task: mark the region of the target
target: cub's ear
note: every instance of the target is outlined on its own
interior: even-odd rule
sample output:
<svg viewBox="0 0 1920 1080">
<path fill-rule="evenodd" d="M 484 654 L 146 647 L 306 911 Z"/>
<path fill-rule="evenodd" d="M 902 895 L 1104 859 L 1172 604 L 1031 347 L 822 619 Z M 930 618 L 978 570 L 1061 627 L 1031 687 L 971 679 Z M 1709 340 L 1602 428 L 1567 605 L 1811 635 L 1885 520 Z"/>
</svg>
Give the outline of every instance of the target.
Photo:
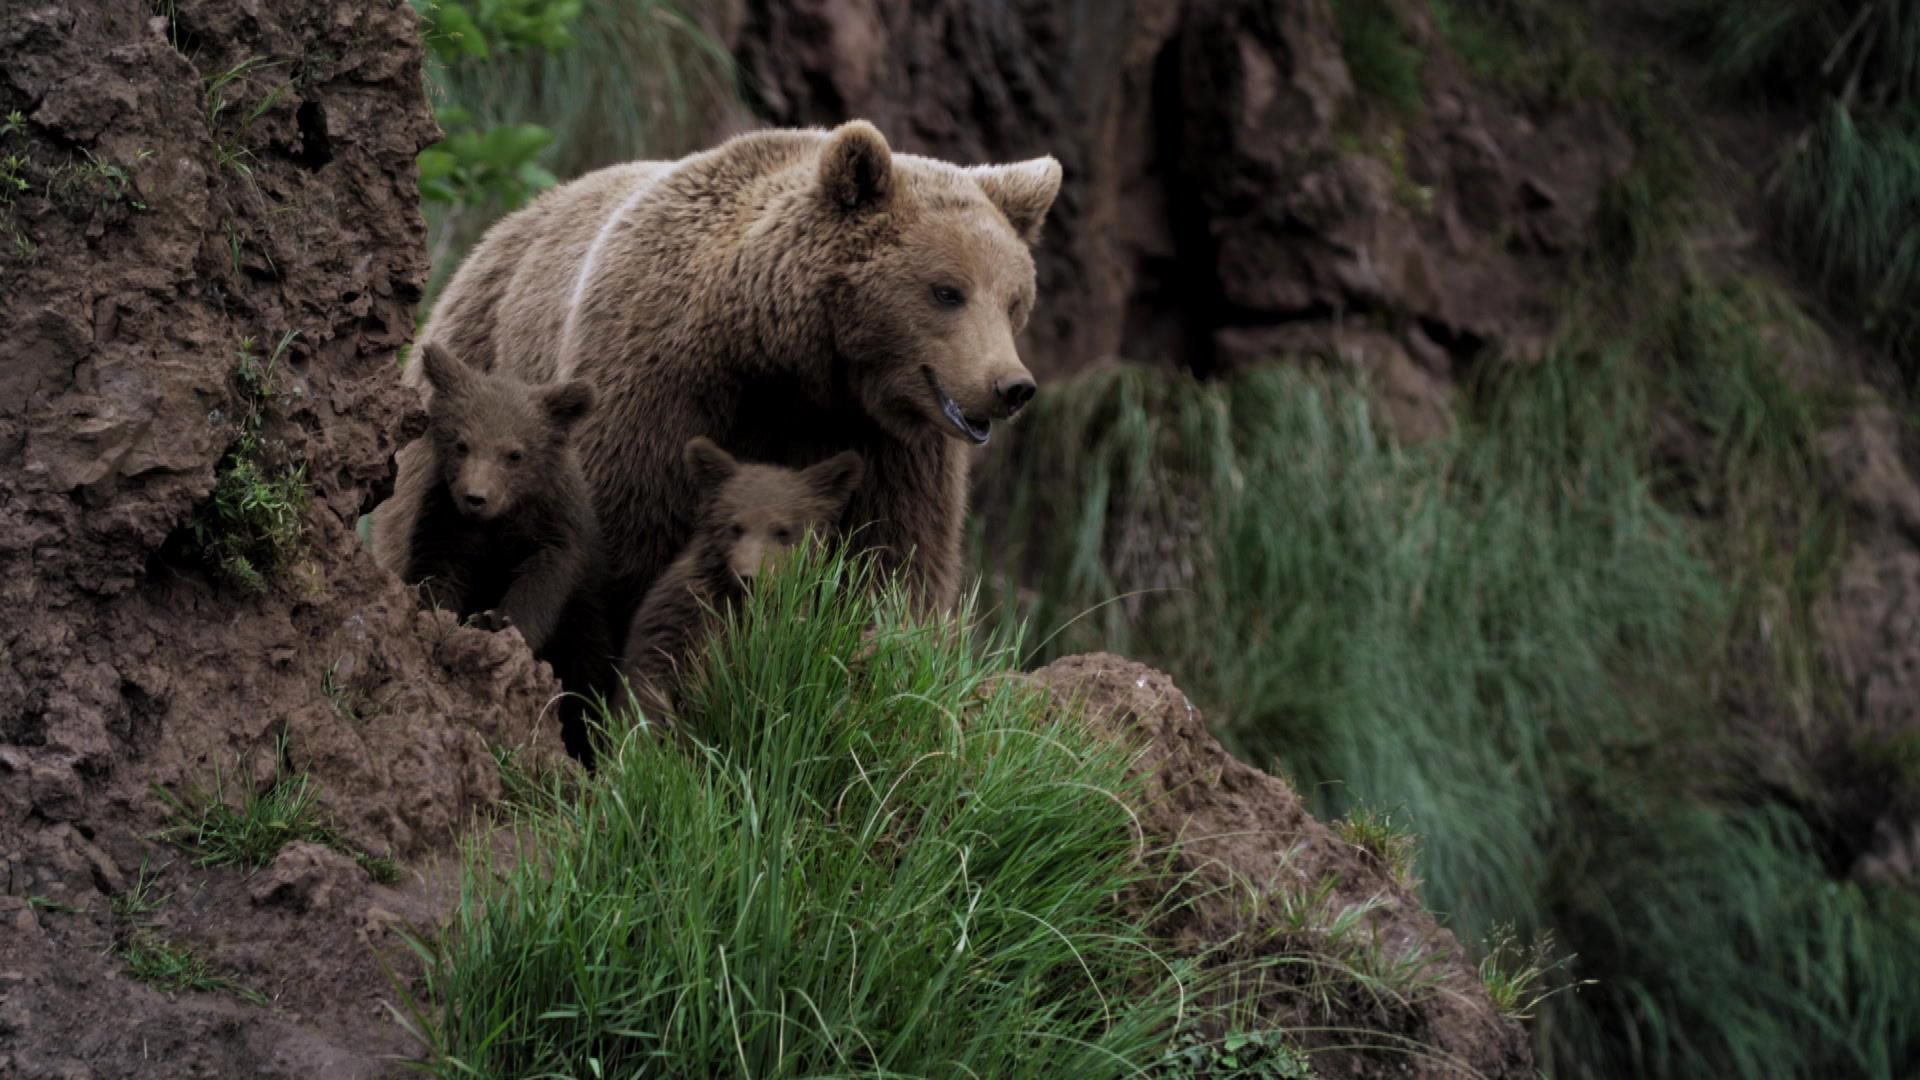
<svg viewBox="0 0 1920 1080">
<path fill-rule="evenodd" d="M 846 451 L 806 468 L 802 476 L 821 497 L 829 501 L 837 508 L 843 507 L 864 478 L 864 459 L 857 451 Z"/>
<path fill-rule="evenodd" d="M 457 394 L 466 384 L 473 373 L 471 368 L 436 343 L 430 343 L 423 346 L 420 351 L 422 369 L 435 394 Z"/>
<path fill-rule="evenodd" d="M 1063 174 L 1060 164 L 1050 155 L 1015 164 L 974 167 L 968 170 L 992 203 L 1000 209 L 1021 239 L 1030 245 L 1037 241 L 1051 206 L 1057 197 Z"/>
<path fill-rule="evenodd" d="M 735 459 L 705 436 L 698 436 L 689 440 L 685 447 L 684 458 L 699 488 L 706 493 L 716 490 L 738 471 L 738 465 Z"/>
<path fill-rule="evenodd" d="M 568 432 L 593 409 L 596 397 L 593 387 L 584 380 L 575 379 L 553 385 L 541 391 L 541 404 L 548 418 L 559 432 Z"/>
<path fill-rule="evenodd" d="M 866 120 L 853 120 L 834 129 L 822 153 L 819 168 L 819 183 L 829 203 L 841 211 L 859 213 L 883 208 L 893 197 L 894 179 L 890 148 L 879 130 Z"/>
</svg>

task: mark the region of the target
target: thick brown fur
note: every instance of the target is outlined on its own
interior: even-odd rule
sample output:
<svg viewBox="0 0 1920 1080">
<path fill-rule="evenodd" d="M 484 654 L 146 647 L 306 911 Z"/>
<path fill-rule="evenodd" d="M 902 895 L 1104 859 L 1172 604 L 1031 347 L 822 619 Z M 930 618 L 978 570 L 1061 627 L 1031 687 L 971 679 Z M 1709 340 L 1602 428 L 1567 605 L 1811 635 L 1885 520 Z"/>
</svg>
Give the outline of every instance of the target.
<svg viewBox="0 0 1920 1080">
<path fill-rule="evenodd" d="M 550 662 L 568 691 L 605 690 L 607 682 L 592 669 L 610 667 L 611 654 L 596 596 L 604 574 L 597 520 L 572 441 L 581 420 L 593 411 L 596 393 L 581 379 L 534 387 L 515 378 L 471 367 L 436 344 L 419 349 L 423 371 L 433 389 L 426 436 L 400 456 L 395 493 L 372 513 L 372 546 L 377 562 L 419 589 L 428 602 L 494 629 L 515 626 L 538 657 Z M 562 710 L 571 729 L 578 710 Z M 579 732 L 567 730 L 568 743 L 577 742 Z"/>
<path fill-rule="evenodd" d="M 422 336 L 536 382 L 576 376 L 593 384 L 601 402 L 577 438 L 617 582 L 612 595 L 628 607 L 687 543 L 701 494 L 680 450 L 691 436 L 705 434 L 750 459 L 796 468 L 848 449 L 861 453 L 869 476 L 838 524 L 934 607 L 948 607 L 958 593 L 969 444 L 1024 403 L 1034 386 L 1013 345 L 1035 302 L 1030 245 L 1036 240 L 1061 179 L 1052 157 L 1006 166 L 965 168 L 892 151 L 873 126 L 857 120 L 833 130 L 759 131 L 679 161 L 637 163 L 600 170 L 555 189 L 494 226 L 454 276 Z"/>
<path fill-rule="evenodd" d="M 680 669 L 711 629 L 711 619 L 741 599 L 755 575 L 809 536 L 833 525 L 862 481 L 865 466 L 859 454 L 847 451 L 801 470 L 756 464 L 741 464 L 703 436 L 687 443 L 683 461 L 706 493 L 692 540 L 649 590 L 631 622 L 621 669 L 645 712 L 655 717 L 669 713 Z"/>
</svg>

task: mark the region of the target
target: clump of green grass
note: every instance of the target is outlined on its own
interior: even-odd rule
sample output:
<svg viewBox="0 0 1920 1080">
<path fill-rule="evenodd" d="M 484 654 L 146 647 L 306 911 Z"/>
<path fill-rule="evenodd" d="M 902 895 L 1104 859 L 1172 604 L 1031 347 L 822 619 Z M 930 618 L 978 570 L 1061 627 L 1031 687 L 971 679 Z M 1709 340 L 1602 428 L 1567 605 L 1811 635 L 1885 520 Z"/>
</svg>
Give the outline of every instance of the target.
<svg viewBox="0 0 1920 1080">
<path fill-rule="evenodd" d="M 1687 0 L 1669 14 L 1704 53 L 1712 75 L 1728 88 L 1803 102 L 1837 94 L 1846 104 L 1895 105 L 1920 101 L 1920 10 L 1910 3 L 1864 0 Z"/>
<path fill-rule="evenodd" d="M 1913 227 L 1920 218 L 1920 94 L 1911 109 L 1897 118 L 1863 120 L 1841 105 L 1829 106 L 1781 170 L 1780 199 L 1787 247 L 1847 313 L 1859 319 L 1867 332 L 1892 347 L 1910 377 L 1920 372 L 1920 232 Z"/>
<path fill-rule="evenodd" d="M 196 866 L 231 865 L 257 869 L 268 864 L 287 844 L 304 841 L 320 844 L 353 858 L 376 881 L 389 884 L 399 880 L 399 867 L 393 860 L 361 851 L 324 817 L 308 774 L 288 769 L 284 738 L 276 747 L 278 767 L 274 781 L 264 790 L 248 789 L 230 796 L 223 775 L 216 769 L 211 789 L 194 786 L 178 794 L 156 786 L 155 793 L 169 806 L 169 813 L 158 836 L 190 853 Z"/>
<path fill-rule="evenodd" d="M 268 1005 L 268 998 L 228 973 L 221 971 L 191 948 L 165 938 L 145 923 L 146 918 L 165 906 L 171 897 L 159 887 L 159 872 L 144 861 L 133 884 L 111 902 L 111 913 L 115 922 L 113 951 L 125 963 L 129 976 L 167 992 L 224 992 L 255 1005 Z"/>
<path fill-rule="evenodd" d="M 1137 832 L 1122 802 L 1127 748 L 1104 744 L 1016 682 L 992 679 L 1009 668 L 1005 642 L 976 652 L 962 632 L 912 621 L 898 589 L 874 592 L 866 564 L 813 554 L 756 593 L 700 665 L 683 697 L 683 746 L 638 731 L 611 750 L 579 799 L 523 818 L 520 863 L 507 869 L 476 851 L 447 934 L 423 948 L 426 994 L 408 1010 L 437 1075 L 621 1075 L 658 1069 L 684 1074 L 1129 1076 L 1159 1059 L 1182 1014 L 1183 965 L 1166 961 L 1117 905 L 1139 876 Z"/>
<path fill-rule="evenodd" d="M 193 992 L 226 993 L 254 1005 L 264 1006 L 270 1003 L 269 999 L 234 976 L 218 969 L 196 951 L 145 930 L 135 930 L 117 950 L 130 976 L 166 992 Z"/>
<path fill-rule="evenodd" d="M 1418 844 L 1417 837 L 1394 820 L 1392 813 L 1358 805 L 1332 824 L 1335 833 L 1343 840 L 1371 856 L 1401 888 L 1412 891 L 1419 885 L 1416 875 Z"/>
<path fill-rule="evenodd" d="M 1496 926 L 1483 946 L 1477 974 L 1491 1001 L 1503 1015 L 1515 1020 L 1531 1020 L 1542 1004 L 1557 994 L 1572 990 L 1581 985 L 1593 985 L 1593 980 L 1576 981 L 1566 975 L 1573 961 L 1573 957 L 1557 954 L 1551 932 L 1544 932 L 1529 943 L 1523 943 L 1511 926 Z"/>
<path fill-rule="evenodd" d="M 210 499 L 190 523 L 193 540 L 202 558 L 227 580 L 250 592 L 265 593 L 274 578 L 293 563 L 305 546 L 305 515 L 312 499 L 304 462 L 294 460 L 285 444 L 266 435 L 266 421 L 281 400 L 276 378 L 279 362 L 297 334 L 285 334 L 264 363 L 255 355 L 252 339 L 241 342 L 233 376 L 239 412 L 237 440 L 216 468 L 216 483 Z"/>
<path fill-rule="evenodd" d="M 1358 92 L 1403 113 L 1418 110 L 1424 85 L 1423 57 L 1392 0 L 1346 0 L 1333 5 L 1342 54 Z"/>
</svg>

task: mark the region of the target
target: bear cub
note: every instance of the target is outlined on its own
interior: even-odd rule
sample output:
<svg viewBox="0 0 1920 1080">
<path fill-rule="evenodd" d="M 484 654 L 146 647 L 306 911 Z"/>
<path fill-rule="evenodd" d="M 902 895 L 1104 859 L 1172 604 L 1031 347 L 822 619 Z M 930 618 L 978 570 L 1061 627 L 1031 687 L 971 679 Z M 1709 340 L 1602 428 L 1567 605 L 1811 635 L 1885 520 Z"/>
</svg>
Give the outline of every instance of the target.
<svg viewBox="0 0 1920 1080">
<path fill-rule="evenodd" d="M 753 578 L 772 560 L 791 550 L 809 534 L 829 527 L 839 518 L 864 476 L 864 458 L 849 450 L 800 470 L 737 461 L 706 437 L 694 437 L 684 447 L 684 457 L 703 499 L 691 541 L 648 591 L 631 622 L 621 669 L 648 716 L 668 715 L 679 668 L 709 630 L 709 612 L 720 613 L 743 597 Z"/>
<path fill-rule="evenodd" d="M 435 392 L 428 410 L 427 459 L 403 470 L 388 514 L 375 513 L 375 557 L 437 606 L 495 629 L 514 625 L 538 656 L 553 641 L 569 603 L 586 586 L 598 559 L 598 530 L 582 471 L 569 440 L 574 427 L 593 408 L 593 389 L 581 380 L 531 387 L 508 376 L 481 372 L 431 343 L 422 348 L 423 369 Z"/>
</svg>

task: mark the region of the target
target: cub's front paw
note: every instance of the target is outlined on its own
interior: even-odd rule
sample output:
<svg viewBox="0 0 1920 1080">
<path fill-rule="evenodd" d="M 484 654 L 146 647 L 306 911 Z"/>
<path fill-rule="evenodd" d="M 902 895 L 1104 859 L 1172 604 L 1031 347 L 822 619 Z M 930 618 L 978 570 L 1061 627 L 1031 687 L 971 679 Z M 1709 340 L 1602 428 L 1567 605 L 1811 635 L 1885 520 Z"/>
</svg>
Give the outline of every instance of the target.
<svg viewBox="0 0 1920 1080">
<path fill-rule="evenodd" d="M 498 610 L 489 609 L 475 614 L 468 621 L 469 625 L 491 632 L 496 632 L 508 629 L 512 624 L 510 618 Z"/>
</svg>

